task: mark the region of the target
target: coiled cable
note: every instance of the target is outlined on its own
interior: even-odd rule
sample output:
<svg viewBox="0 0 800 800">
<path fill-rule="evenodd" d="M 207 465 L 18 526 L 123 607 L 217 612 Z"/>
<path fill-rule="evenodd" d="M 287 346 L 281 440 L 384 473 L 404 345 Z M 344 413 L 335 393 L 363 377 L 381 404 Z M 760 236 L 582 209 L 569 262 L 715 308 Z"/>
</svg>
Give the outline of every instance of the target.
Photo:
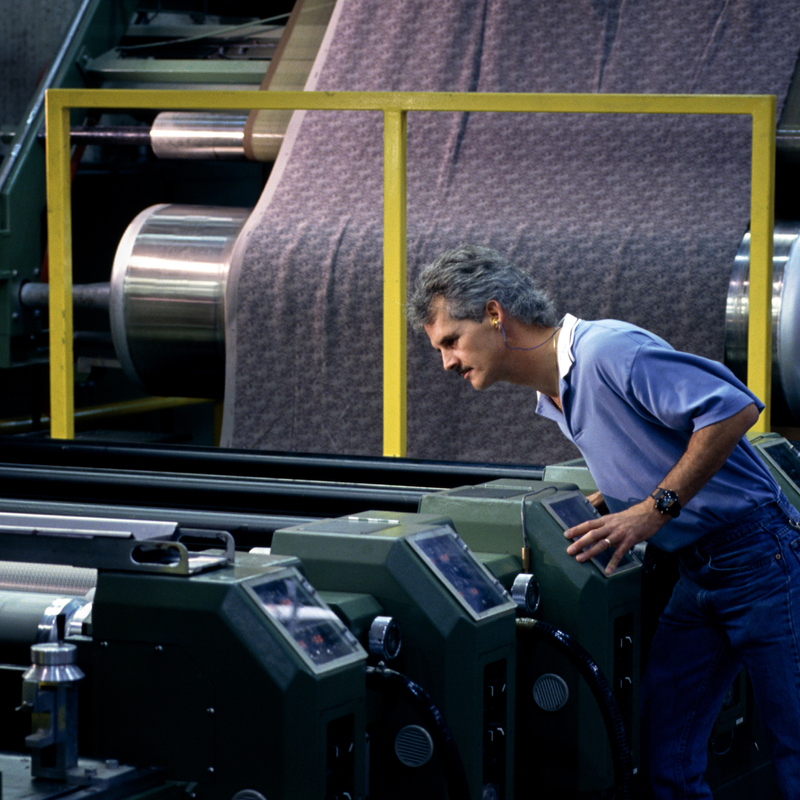
<svg viewBox="0 0 800 800">
<path fill-rule="evenodd" d="M 583 647 L 565 632 L 547 623 L 529 618 L 521 618 L 517 620 L 517 631 L 524 631 L 553 646 L 568 657 L 584 678 L 597 702 L 608 734 L 614 768 L 616 786 L 621 800 L 630 800 L 632 789 L 632 758 L 623 721 L 611 687 L 599 667 Z"/>
<path fill-rule="evenodd" d="M 367 686 L 375 689 L 379 684 L 384 683 L 398 689 L 402 692 L 419 715 L 432 738 L 439 754 L 448 791 L 449 800 L 470 800 L 469 786 L 462 760 L 451 731 L 440 709 L 436 706 L 428 693 L 417 683 L 398 672 L 387 668 L 382 663 L 377 667 L 368 666 L 366 670 Z"/>
</svg>

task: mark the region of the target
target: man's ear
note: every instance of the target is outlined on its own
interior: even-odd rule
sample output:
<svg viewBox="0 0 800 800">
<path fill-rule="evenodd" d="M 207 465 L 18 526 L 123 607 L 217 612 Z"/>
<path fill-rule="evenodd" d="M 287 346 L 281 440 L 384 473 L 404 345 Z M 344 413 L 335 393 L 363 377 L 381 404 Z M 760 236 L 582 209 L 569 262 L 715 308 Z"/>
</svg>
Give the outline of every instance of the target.
<svg viewBox="0 0 800 800">
<path fill-rule="evenodd" d="M 493 299 L 488 301 L 485 308 L 486 315 L 492 320 L 497 319 L 499 324 L 502 324 L 504 319 L 504 311 L 498 301 Z"/>
</svg>

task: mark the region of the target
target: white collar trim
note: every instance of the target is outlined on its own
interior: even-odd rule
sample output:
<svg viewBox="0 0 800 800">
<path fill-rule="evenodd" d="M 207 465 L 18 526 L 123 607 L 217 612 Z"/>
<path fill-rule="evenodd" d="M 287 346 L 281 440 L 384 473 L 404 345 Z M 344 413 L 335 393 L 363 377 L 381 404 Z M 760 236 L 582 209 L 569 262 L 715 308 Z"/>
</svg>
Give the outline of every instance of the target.
<svg viewBox="0 0 800 800">
<path fill-rule="evenodd" d="M 557 356 L 559 375 L 562 378 L 566 376 L 574 362 L 572 350 L 576 326 L 579 320 L 571 314 L 566 314 L 561 323 L 561 330 L 557 344 Z"/>
</svg>

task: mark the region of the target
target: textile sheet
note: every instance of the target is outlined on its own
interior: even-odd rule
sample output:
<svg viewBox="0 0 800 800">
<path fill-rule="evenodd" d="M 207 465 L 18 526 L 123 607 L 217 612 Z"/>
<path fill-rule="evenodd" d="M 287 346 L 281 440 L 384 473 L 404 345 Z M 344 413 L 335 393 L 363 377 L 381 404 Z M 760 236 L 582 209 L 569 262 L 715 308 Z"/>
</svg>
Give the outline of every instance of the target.
<svg viewBox="0 0 800 800">
<path fill-rule="evenodd" d="M 749 222 L 750 118 L 636 115 L 411 113 L 408 122 L 408 284 L 440 251 L 467 241 L 492 246 L 529 268 L 560 309 L 584 318 L 618 317 L 651 329 L 679 348 L 723 360 L 726 293 L 736 250 Z M 382 116 L 372 112 L 297 112 L 262 197 L 236 246 L 227 297 L 228 335 L 223 445 L 300 452 L 380 455 L 382 447 Z M 653 1 L 583 0 L 522 3 L 511 0 L 394 0 L 339 0 L 307 88 L 326 90 L 549 92 L 776 93 L 780 112 L 800 47 L 800 8 L 795 1 L 697 0 L 681 7 Z M 532 391 L 503 384 L 481 393 L 443 368 L 425 335 L 409 333 L 408 455 L 413 458 L 544 464 L 578 455 L 553 424 L 535 416 Z"/>
</svg>

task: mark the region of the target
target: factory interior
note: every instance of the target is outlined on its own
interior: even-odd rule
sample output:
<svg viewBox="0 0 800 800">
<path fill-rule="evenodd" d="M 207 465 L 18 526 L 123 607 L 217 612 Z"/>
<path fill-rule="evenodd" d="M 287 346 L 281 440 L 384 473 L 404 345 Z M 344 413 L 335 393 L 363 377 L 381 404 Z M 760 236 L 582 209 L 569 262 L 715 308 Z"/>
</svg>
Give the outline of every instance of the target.
<svg viewBox="0 0 800 800">
<path fill-rule="evenodd" d="M 385 193 L 385 117 L 371 106 L 219 109 L 201 99 L 287 93 L 437 93 L 456 99 L 444 110 L 411 110 L 403 120 L 405 183 L 395 213 L 402 223 L 400 298 L 437 253 L 466 241 L 491 246 L 531 269 L 563 315 L 627 320 L 653 331 L 677 348 L 723 362 L 745 383 L 766 363 L 764 424 L 747 435 L 791 502 L 800 510 L 800 11 L 795 0 L 696 0 L 682 8 L 649 0 L 440 0 L 84 0 L 0 2 L 4 20 L 0 215 L 0 800 L 602 800 L 639 798 L 639 683 L 656 622 L 677 577 L 675 559 L 638 546 L 609 577 L 600 558 L 582 563 L 567 555 L 562 531 L 596 513 L 586 498 L 597 486 L 575 448 L 550 421 L 537 417 L 530 390 L 504 384 L 480 393 L 444 371 L 426 336 L 385 323 L 404 301 L 385 301 L 391 207 Z M 768 800 L 779 795 L 747 673 L 743 669 L 729 691 L 708 745 L 707 779 L 716 800 Z M 704 96 L 708 113 L 587 113 L 577 103 L 558 113 L 458 109 L 458 98 L 475 94 Z M 763 359 L 754 359 L 749 302 L 751 219 L 755 276 L 756 208 L 770 214 L 771 292 Z M 774 134 L 757 141 L 752 117 L 713 103 L 722 96 L 775 97 Z M 57 97 L 67 97 L 68 139 L 59 152 L 44 118 Z M 755 147 L 770 154 L 766 197 L 755 194 Z M 187 93 L 179 108 L 159 106 L 160 91 Z M 136 103 L 106 102 L 105 90 L 134 93 Z M 57 163 L 66 166 L 66 192 L 54 191 Z M 394 345 L 401 356 L 399 391 L 392 382 Z"/>
</svg>

